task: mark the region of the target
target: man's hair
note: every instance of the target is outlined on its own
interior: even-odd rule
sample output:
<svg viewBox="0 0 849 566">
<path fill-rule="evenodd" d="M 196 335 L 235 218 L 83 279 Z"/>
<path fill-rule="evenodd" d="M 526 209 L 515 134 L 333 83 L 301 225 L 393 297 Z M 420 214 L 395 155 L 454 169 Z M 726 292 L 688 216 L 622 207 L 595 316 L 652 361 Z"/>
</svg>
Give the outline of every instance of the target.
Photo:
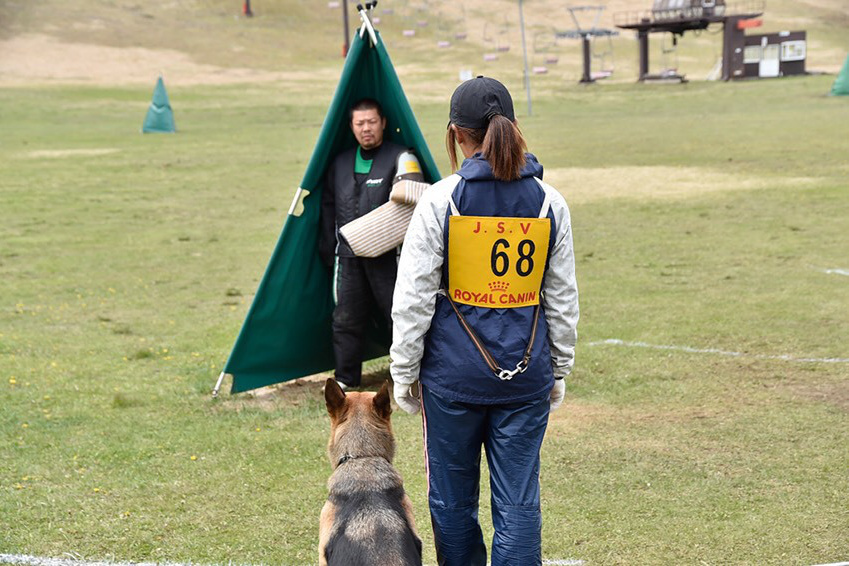
<svg viewBox="0 0 849 566">
<path fill-rule="evenodd" d="M 382 107 L 377 100 L 370 98 L 362 98 L 351 107 L 349 114 L 349 121 L 353 120 L 353 111 L 370 110 L 376 110 L 381 119 L 385 118 Z"/>
</svg>

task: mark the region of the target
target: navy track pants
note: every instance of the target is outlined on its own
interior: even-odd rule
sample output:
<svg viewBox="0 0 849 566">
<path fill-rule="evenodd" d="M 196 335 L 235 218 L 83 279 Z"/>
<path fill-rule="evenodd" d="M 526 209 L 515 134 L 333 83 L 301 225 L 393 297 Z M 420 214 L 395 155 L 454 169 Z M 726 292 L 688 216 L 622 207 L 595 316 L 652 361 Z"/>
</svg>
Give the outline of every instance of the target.
<svg viewBox="0 0 849 566">
<path fill-rule="evenodd" d="M 493 531 L 491 566 L 529 566 L 541 564 L 541 522 L 539 480 L 540 450 L 548 421 L 549 411 L 549 397 L 520 403 L 499 405 L 478 405 L 450 401 L 422 386 L 422 400 L 429 504 L 439 566 L 485 566 L 487 562 L 486 549 L 478 519 L 481 447 L 485 447 L 490 476 Z"/>
</svg>

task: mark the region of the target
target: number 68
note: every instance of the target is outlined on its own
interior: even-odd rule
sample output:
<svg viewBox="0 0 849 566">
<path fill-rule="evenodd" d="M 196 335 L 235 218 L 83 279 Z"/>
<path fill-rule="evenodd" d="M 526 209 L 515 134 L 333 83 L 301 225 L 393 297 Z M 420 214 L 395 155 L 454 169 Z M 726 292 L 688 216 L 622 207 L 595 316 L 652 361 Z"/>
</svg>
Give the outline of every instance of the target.
<svg viewBox="0 0 849 566">
<path fill-rule="evenodd" d="M 510 267 L 510 259 L 505 250 L 510 249 L 510 242 L 503 238 L 497 240 L 494 244 L 491 251 L 491 267 L 493 274 L 499 277 L 504 276 L 508 271 Z M 517 274 L 522 277 L 526 277 L 533 272 L 534 266 L 533 256 L 536 248 L 535 244 L 531 239 L 526 239 L 519 242 L 517 247 L 518 255 L 518 260 L 515 266 Z M 504 247 L 500 251 L 499 247 Z"/>
</svg>

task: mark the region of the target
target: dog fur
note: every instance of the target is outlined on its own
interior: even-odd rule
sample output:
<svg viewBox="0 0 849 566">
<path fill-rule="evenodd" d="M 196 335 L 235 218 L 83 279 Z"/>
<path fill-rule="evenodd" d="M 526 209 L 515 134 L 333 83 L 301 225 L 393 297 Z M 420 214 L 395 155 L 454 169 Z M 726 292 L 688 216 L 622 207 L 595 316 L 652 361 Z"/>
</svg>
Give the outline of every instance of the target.
<svg viewBox="0 0 849 566">
<path fill-rule="evenodd" d="M 333 379 L 328 379 L 325 386 L 325 402 L 332 422 L 327 454 L 334 470 L 328 482 L 329 496 L 321 512 L 319 540 L 319 565 L 324 566 L 421 566 L 422 543 L 416 532 L 410 499 L 404 491 L 402 479 L 392 465 L 395 447 L 390 418 L 392 413 L 388 384 L 384 383 L 378 393 L 358 392 L 345 393 Z"/>
</svg>

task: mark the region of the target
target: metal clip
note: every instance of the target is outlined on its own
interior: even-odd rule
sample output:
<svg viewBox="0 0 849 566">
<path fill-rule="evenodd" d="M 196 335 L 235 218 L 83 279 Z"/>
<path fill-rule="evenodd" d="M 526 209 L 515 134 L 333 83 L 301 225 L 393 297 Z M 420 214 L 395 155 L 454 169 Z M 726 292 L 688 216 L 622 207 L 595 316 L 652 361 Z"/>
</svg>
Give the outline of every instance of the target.
<svg viewBox="0 0 849 566">
<path fill-rule="evenodd" d="M 518 374 L 523 373 L 527 370 L 528 366 L 528 360 L 523 358 L 516 366 L 517 367 L 513 370 L 498 369 L 501 370 L 496 374 L 498 378 L 504 381 L 510 380 Z"/>
<path fill-rule="evenodd" d="M 523 373 L 527 370 L 528 366 L 528 359 L 524 358 L 517 364 L 516 369 L 519 373 Z"/>
<path fill-rule="evenodd" d="M 514 376 L 516 372 L 516 370 L 512 371 L 501 369 L 497 375 L 498 378 L 504 381 L 511 380 Z"/>
</svg>

